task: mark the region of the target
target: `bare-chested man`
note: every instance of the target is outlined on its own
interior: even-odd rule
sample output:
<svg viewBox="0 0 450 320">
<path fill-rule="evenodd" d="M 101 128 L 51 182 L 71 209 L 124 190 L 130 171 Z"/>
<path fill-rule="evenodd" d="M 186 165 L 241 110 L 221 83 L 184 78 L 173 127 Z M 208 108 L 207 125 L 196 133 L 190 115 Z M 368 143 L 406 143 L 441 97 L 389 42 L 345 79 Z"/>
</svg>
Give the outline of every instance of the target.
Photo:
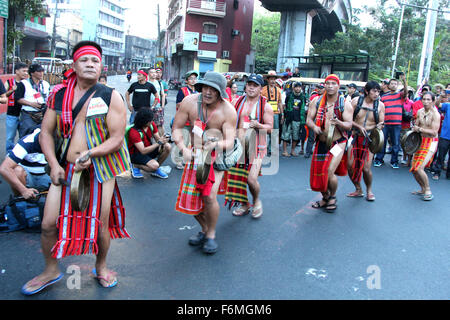
<svg viewBox="0 0 450 320">
<path fill-rule="evenodd" d="M 310 179 L 311 189 L 322 193 L 322 200 L 316 202 L 311 206 L 314 208 L 324 208 L 327 212 L 331 213 L 335 211 L 337 207 L 336 190 L 337 192 L 338 181 L 336 175 L 347 175 L 346 164 L 341 163 L 347 141 L 347 136 L 346 132 L 350 130 L 352 126 L 352 107 L 350 102 L 344 102 L 344 97 L 339 95 L 340 80 L 337 75 L 331 74 L 325 80 L 325 91 L 324 95 L 314 98 L 309 107 L 307 118 L 307 125 L 309 129 L 314 131 L 316 135 L 316 145 L 313 155 L 311 165 Z M 328 148 L 326 144 L 328 134 L 331 125 L 335 126 L 331 147 Z"/>
<path fill-rule="evenodd" d="M 103 85 L 97 84 L 102 68 L 102 49 L 96 42 L 82 41 L 73 48 L 73 68 L 66 82 L 54 88 L 48 102 L 49 108 L 45 115 L 40 136 L 40 143 L 50 167 L 51 184 L 45 205 L 42 226 L 41 242 L 45 265 L 44 272 L 22 286 L 22 293 L 28 295 L 34 294 L 61 279 L 62 275 L 59 270 L 57 259 L 70 255 L 76 255 L 92 253 L 97 255 L 94 273 L 100 285 L 104 287 L 111 287 L 117 284 L 115 273 L 107 269 L 106 260 L 111 238 L 120 238 L 129 237 L 124 228 L 125 213 L 115 180 L 115 176 L 130 169 L 128 152 L 124 142 L 124 135 L 126 124 L 126 111 L 120 93 Z M 72 176 L 83 169 L 88 170 L 90 178 L 90 190 L 91 200 L 86 210 L 77 212 L 72 208 L 69 195 Z M 61 152 L 55 149 L 55 141 L 64 141 Z M 112 200 L 117 206 L 111 207 Z"/>
<path fill-rule="evenodd" d="M 237 98 L 232 102 L 235 107 L 238 114 L 237 135 L 243 145 L 245 140 L 245 134 L 250 129 L 256 129 L 256 137 L 255 150 L 249 150 L 246 156 L 248 164 L 248 178 L 247 183 L 253 198 L 252 217 L 259 218 L 263 213 L 262 203 L 259 197 L 260 191 L 260 185 L 258 181 L 258 177 L 261 169 L 262 161 L 267 152 L 266 136 L 273 127 L 273 110 L 271 106 L 261 94 L 264 81 L 261 75 L 251 74 L 246 84 L 245 91 L 246 95 Z M 236 216 L 241 216 L 249 213 L 251 207 L 250 203 L 242 203 L 240 207 L 236 208 L 232 213 Z"/>
<path fill-rule="evenodd" d="M 215 169 L 212 165 L 208 180 L 205 185 L 199 185 L 195 179 L 197 155 L 201 149 L 210 150 L 214 149 L 219 156 L 222 150 L 232 150 L 235 142 L 237 117 L 235 109 L 226 99 L 226 78 L 218 72 L 207 72 L 203 80 L 197 82 L 195 87 L 199 94 L 192 94 L 184 98 L 175 116 L 173 127 L 173 138 L 178 147 L 182 152 L 186 165 L 184 170 L 177 201 L 176 210 L 187 214 L 193 215 L 203 230 L 189 239 L 189 244 L 196 246 L 202 245 L 203 253 L 214 254 L 218 247 L 216 240 L 216 225 L 218 220 L 220 209 L 217 199 L 217 195 L 224 172 Z M 181 132 L 187 120 L 193 125 L 191 136 L 192 149 L 185 145 Z M 216 137 L 218 141 L 208 141 L 203 142 L 205 138 L 211 138 Z"/>
<path fill-rule="evenodd" d="M 379 99 L 379 94 L 381 89 L 378 83 L 374 81 L 370 81 L 365 85 L 364 92 L 364 96 L 357 97 L 352 99 L 353 115 L 353 128 L 352 143 L 349 142 L 348 153 L 348 171 L 350 179 L 355 186 L 355 191 L 346 195 L 349 197 L 363 197 L 364 195 L 360 182 L 363 177 L 367 190 L 366 200 L 371 201 L 376 200 L 372 190 L 372 174 L 371 167 L 374 155 L 369 149 L 370 142 L 369 138 L 370 132 L 376 128 L 382 129 L 384 122 L 384 105 Z"/>
<path fill-rule="evenodd" d="M 425 166 L 430 162 L 437 149 L 438 139 L 438 133 L 440 125 L 440 115 L 435 106 L 434 107 L 435 98 L 434 94 L 430 92 L 427 92 L 422 95 L 422 102 L 424 107 L 417 112 L 417 116 L 414 127 L 411 129 L 415 132 L 419 132 L 422 137 L 422 141 L 420 147 L 413 157 L 411 170 L 410 169 L 421 188 L 421 190 L 413 192 L 413 194 L 417 194 L 423 196 L 423 200 L 428 201 L 433 200 L 433 195 L 430 188 L 428 177 L 424 170 Z"/>
</svg>

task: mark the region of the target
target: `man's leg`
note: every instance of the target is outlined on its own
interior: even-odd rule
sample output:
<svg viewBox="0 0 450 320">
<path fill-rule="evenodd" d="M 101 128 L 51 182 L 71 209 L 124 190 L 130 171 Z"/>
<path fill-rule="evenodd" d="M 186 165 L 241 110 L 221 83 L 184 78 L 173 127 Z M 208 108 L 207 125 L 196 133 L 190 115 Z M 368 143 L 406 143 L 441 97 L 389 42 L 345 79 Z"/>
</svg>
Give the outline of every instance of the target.
<svg viewBox="0 0 450 320">
<path fill-rule="evenodd" d="M 349 148 L 347 152 L 347 167 L 348 175 L 351 181 L 355 187 L 355 191 L 347 194 L 348 197 L 359 197 L 363 196 L 363 192 L 359 181 L 354 181 L 352 180 L 353 172 L 353 165 L 354 159 L 352 149 L 353 149 L 353 145 L 349 145 Z"/>
<path fill-rule="evenodd" d="M 19 117 L 8 115 L 7 114 L 5 123 L 6 127 L 6 139 L 5 143 L 6 153 L 7 154 L 12 150 L 15 144 L 15 138 L 19 124 Z"/>
<path fill-rule="evenodd" d="M 252 166 L 249 173 L 248 179 L 248 183 L 249 189 L 253 199 L 253 205 L 252 218 L 259 218 L 262 214 L 263 210 L 262 203 L 259 197 L 260 193 L 260 185 L 258 179 L 259 174 L 262 164 L 262 158 L 257 158 L 252 162 Z"/>
<path fill-rule="evenodd" d="M 111 205 L 112 196 L 114 191 L 115 182 L 115 178 L 102 182 L 102 190 L 101 209 L 100 218 L 101 224 L 99 228 L 98 241 L 98 252 L 96 261 L 95 265 L 97 277 L 98 276 L 103 278 L 100 281 L 101 285 L 106 287 L 112 284 L 116 279 L 112 272 L 107 269 L 106 264 L 106 260 L 110 244 L 111 239 L 109 231 L 109 220 Z"/>
<path fill-rule="evenodd" d="M 371 169 L 371 167 L 374 155 L 368 149 L 369 155 L 367 160 L 364 164 L 363 171 L 363 177 L 367 190 L 367 194 L 366 199 L 370 201 L 374 201 L 375 197 L 372 190 L 372 185 L 373 177 Z"/>
<path fill-rule="evenodd" d="M 161 166 L 163 163 L 167 158 L 171 151 L 171 145 L 169 143 L 165 143 L 164 145 L 162 154 L 159 156 L 157 161 Z"/>
<path fill-rule="evenodd" d="M 400 141 L 401 125 L 394 125 L 396 126 L 392 126 L 391 131 L 392 151 L 391 158 L 391 164 L 394 165 L 398 166 L 398 156 L 400 149 Z"/>
<path fill-rule="evenodd" d="M 342 151 L 337 157 L 333 156 L 328 169 L 328 193 L 330 198 L 327 205 L 326 209 L 332 211 L 333 211 L 337 208 L 336 203 L 337 201 L 335 197 L 336 195 L 338 184 L 338 179 L 336 175 L 335 176 L 335 172 L 341 161 L 344 153 L 346 142 L 338 144 L 339 148 L 341 148 Z"/>
<path fill-rule="evenodd" d="M 204 220 L 206 223 L 206 238 L 215 239 L 216 234 L 216 226 L 218 219 L 220 211 L 220 207 L 217 199 L 217 195 L 222 178 L 225 172 L 223 171 L 214 170 L 215 178 L 215 182 L 212 188 L 209 196 L 203 197 L 204 205 L 205 205 Z"/>
<path fill-rule="evenodd" d="M 44 213 L 41 228 L 41 243 L 42 253 L 44 257 L 45 264 L 45 268 L 42 273 L 25 284 L 24 289 L 30 292 L 36 290 L 44 284 L 56 278 L 60 275 L 57 259 L 53 258 L 51 251 L 54 245 L 56 244 L 58 236 L 58 230 L 56 226 L 57 219 L 60 213 L 61 186 L 56 186 L 52 184 L 51 185 L 47 195 L 44 209 Z"/>
</svg>

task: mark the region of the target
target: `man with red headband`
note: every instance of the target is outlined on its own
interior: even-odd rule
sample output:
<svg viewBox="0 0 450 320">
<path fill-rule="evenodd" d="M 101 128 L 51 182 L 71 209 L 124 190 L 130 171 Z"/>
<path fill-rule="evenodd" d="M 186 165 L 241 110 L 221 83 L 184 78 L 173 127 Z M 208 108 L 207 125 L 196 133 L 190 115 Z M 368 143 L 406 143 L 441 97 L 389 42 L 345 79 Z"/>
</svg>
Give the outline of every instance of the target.
<svg viewBox="0 0 450 320">
<path fill-rule="evenodd" d="M 159 95 L 156 89 L 152 84 L 147 81 L 149 75 L 142 69 L 137 72 L 137 77 L 138 81 L 131 84 L 131 85 L 125 94 L 125 98 L 127 103 L 128 108 L 131 113 L 130 120 L 130 124 L 133 124 L 135 115 L 140 109 L 145 107 L 150 108 L 155 107 L 157 103 L 156 98 L 152 106 L 151 103 L 151 97 L 152 93 L 157 99 L 159 99 Z M 130 95 L 133 94 L 132 103 L 130 103 Z"/>
<path fill-rule="evenodd" d="M 111 287 L 117 284 L 115 273 L 106 268 L 106 260 L 111 238 L 125 238 L 130 237 L 125 229 L 125 212 L 115 177 L 130 169 L 129 155 L 124 140 L 126 121 L 126 110 L 119 92 L 97 83 L 102 69 L 102 49 L 96 42 L 82 41 L 73 48 L 73 68 L 67 74 L 67 80 L 54 88 L 48 100 L 48 109 L 43 120 L 40 137 L 40 145 L 49 165 L 52 183 L 47 196 L 42 224 L 41 245 L 46 267 L 42 273 L 25 284 L 22 288 L 22 294 L 32 295 L 61 279 L 63 275 L 59 270 L 57 259 L 70 255 L 95 254 L 97 258 L 93 272 L 100 285 L 104 287 Z M 90 198 L 87 208 L 83 211 L 76 211 L 70 199 L 72 178 L 82 170 L 89 175 L 90 189 Z"/>
<path fill-rule="evenodd" d="M 337 192 L 338 181 L 336 175 L 347 175 L 346 162 L 342 161 L 347 141 L 347 133 L 352 127 L 352 107 L 350 103 L 345 101 L 344 97 L 339 95 L 340 80 L 337 75 L 331 74 L 325 80 L 325 93 L 322 95 L 313 99 L 309 107 L 306 123 L 310 130 L 313 130 L 316 136 L 316 145 L 312 156 L 310 178 L 311 190 L 322 192 L 322 200 L 316 202 L 311 206 L 314 208 L 324 208 L 327 212 L 331 213 L 335 211 L 337 207 L 336 190 Z M 331 140 L 331 145 L 327 145 L 329 131 L 334 129 Z"/>
</svg>

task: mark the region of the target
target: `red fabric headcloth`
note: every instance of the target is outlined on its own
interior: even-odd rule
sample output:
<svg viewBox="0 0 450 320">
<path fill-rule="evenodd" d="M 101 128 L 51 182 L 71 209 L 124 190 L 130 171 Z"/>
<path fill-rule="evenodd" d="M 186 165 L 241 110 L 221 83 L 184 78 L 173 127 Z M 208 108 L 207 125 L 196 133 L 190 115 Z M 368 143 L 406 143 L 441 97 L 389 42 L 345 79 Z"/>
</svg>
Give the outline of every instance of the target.
<svg viewBox="0 0 450 320">
<path fill-rule="evenodd" d="M 99 50 L 96 47 L 92 46 L 83 46 L 76 51 L 73 56 L 73 61 L 76 62 L 81 56 L 88 55 L 93 55 L 97 56 L 101 61 L 102 59 L 102 57 Z"/>
<path fill-rule="evenodd" d="M 339 77 L 335 74 L 331 74 L 327 76 L 324 82 L 327 82 L 329 80 L 333 80 L 337 82 L 338 84 L 339 85 L 340 85 L 340 81 Z"/>
<path fill-rule="evenodd" d="M 144 75 L 147 79 L 148 78 L 148 74 L 143 71 L 144 70 L 139 70 L 137 73 Z"/>
</svg>

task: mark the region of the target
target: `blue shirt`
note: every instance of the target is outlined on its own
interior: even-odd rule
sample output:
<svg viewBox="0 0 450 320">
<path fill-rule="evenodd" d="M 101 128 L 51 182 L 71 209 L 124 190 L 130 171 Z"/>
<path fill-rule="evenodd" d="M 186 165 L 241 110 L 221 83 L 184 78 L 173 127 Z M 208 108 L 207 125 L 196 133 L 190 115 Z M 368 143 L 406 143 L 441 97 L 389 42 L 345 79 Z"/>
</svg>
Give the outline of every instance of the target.
<svg viewBox="0 0 450 320">
<path fill-rule="evenodd" d="M 21 165 L 28 172 L 35 174 L 41 174 L 45 173 L 45 167 L 47 163 L 44 154 L 43 154 L 40 146 L 39 141 L 40 128 L 38 128 L 31 134 L 26 136 L 19 140 L 12 150 L 8 153 L 8 157 L 16 163 Z"/>
<path fill-rule="evenodd" d="M 441 137 L 446 139 L 449 140 L 450 140 L 450 117 L 449 113 L 450 107 L 450 103 L 444 103 L 442 104 L 441 105 L 441 112 L 445 113 L 445 116 L 442 124 L 441 133 Z"/>
</svg>

